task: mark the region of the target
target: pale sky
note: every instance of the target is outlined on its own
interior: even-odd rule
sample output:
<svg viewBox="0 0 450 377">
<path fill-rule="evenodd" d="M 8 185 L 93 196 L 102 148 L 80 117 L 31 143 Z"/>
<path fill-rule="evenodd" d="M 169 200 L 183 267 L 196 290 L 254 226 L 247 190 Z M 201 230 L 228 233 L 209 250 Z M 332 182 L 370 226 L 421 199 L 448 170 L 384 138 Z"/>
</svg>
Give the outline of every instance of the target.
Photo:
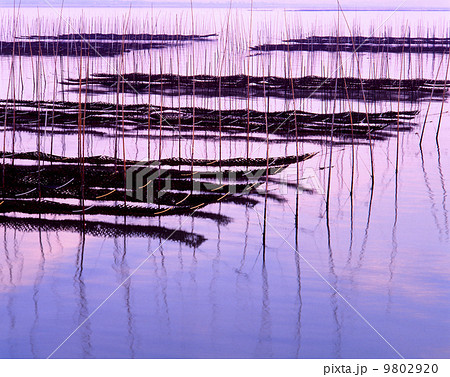
<svg viewBox="0 0 450 377">
<path fill-rule="evenodd" d="M 357 1 L 353 0 L 341 0 L 341 6 L 345 9 L 358 9 L 391 10 L 396 9 L 399 5 L 402 10 L 413 9 L 429 10 L 438 9 L 450 9 L 450 2 L 447 0 L 430 0 L 426 1 L 420 0 L 361 0 Z M 190 7 L 190 0 L 86 0 L 64 0 L 64 6 L 71 6 L 88 7 L 86 6 L 117 7 L 136 7 Z M 320 0 L 316 1 L 294 0 L 282 0 L 278 1 L 268 0 L 254 0 L 253 4 L 255 8 L 276 8 L 303 9 L 312 9 L 316 10 L 325 9 L 335 9 L 337 4 L 336 0 Z M 62 0 L 16 0 L 16 6 L 21 2 L 21 7 L 28 6 L 34 6 L 44 7 L 50 4 L 55 7 L 61 7 Z M 229 7 L 231 0 L 193 0 L 194 7 Z M 232 7 L 250 7 L 250 0 L 232 0 Z M 12 6 L 15 0 L 1 0 L 2 6 Z"/>
</svg>

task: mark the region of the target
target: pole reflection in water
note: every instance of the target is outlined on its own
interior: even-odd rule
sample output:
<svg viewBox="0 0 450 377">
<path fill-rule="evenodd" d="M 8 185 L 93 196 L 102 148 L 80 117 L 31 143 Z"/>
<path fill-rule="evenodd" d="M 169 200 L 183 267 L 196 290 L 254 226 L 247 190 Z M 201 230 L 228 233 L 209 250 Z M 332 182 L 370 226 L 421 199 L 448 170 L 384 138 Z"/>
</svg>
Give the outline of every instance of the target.
<svg viewBox="0 0 450 377">
<path fill-rule="evenodd" d="M 442 168 L 441 161 L 441 154 L 439 144 L 437 144 L 437 163 L 439 174 L 442 191 L 442 207 L 444 219 L 444 224 L 446 239 L 447 243 L 449 240 L 449 230 L 448 211 L 446 207 L 447 192 L 445 186 L 445 180 Z"/>
<path fill-rule="evenodd" d="M 44 250 L 42 242 L 42 232 L 39 228 L 38 236 L 40 255 L 40 259 L 36 276 L 34 281 L 33 290 L 34 315 L 34 319 L 30 333 L 29 337 L 30 339 L 30 347 L 33 358 L 41 357 L 39 350 L 36 343 L 38 339 L 36 335 L 39 325 L 39 305 L 40 287 L 45 274 L 45 265 L 46 259 Z"/>
<path fill-rule="evenodd" d="M 81 231 L 77 255 L 76 256 L 76 266 L 74 278 L 73 277 L 74 283 L 75 295 L 79 296 L 78 309 L 78 317 L 75 326 L 77 326 L 87 319 L 90 313 L 86 290 L 86 286 L 83 275 L 85 254 L 86 238 L 85 233 Z M 88 319 L 80 329 L 79 332 L 82 354 L 82 358 L 92 358 L 92 344 L 91 340 L 92 332 L 90 320 Z"/>
<path fill-rule="evenodd" d="M 265 262 L 263 260 L 261 271 L 261 284 L 262 292 L 261 299 L 260 326 L 258 335 L 258 339 L 255 351 L 255 357 L 260 357 L 269 358 L 273 357 L 272 340 L 272 320 L 270 304 L 269 285 L 268 274 Z"/>
<path fill-rule="evenodd" d="M 299 225 L 298 221 L 299 211 L 299 192 L 297 188 L 296 193 L 295 222 L 295 251 L 294 256 L 295 262 L 297 283 L 298 285 L 297 291 L 298 307 L 296 325 L 296 337 L 297 345 L 295 355 L 296 358 L 300 358 L 301 346 L 302 327 L 301 329 L 302 322 L 301 320 L 302 314 L 302 304 L 303 306 L 302 297 L 301 270 L 299 251 Z"/>
</svg>

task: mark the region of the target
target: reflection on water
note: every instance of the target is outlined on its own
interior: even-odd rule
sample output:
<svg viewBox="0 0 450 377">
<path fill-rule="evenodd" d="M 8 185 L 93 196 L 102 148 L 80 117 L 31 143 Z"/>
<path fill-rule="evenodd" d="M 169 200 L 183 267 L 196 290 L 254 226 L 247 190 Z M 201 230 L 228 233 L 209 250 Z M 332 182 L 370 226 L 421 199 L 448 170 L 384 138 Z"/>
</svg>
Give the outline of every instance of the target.
<svg viewBox="0 0 450 377">
<path fill-rule="evenodd" d="M 91 357 L 91 349 L 92 347 L 90 339 L 91 333 L 91 326 L 87 316 L 89 316 L 88 301 L 86 295 L 86 288 L 83 276 L 83 267 L 85 248 L 85 234 L 83 233 L 80 238 L 80 242 L 76 257 L 76 268 L 74 278 L 74 294 L 79 297 L 79 301 L 78 305 L 79 309 L 79 314 L 77 319 L 80 324 L 86 321 L 80 330 L 81 335 L 82 357 L 85 358 Z"/>
<path fill-rule="evenodd" d="M 449 240 L 449 230 L 448 215 L 448 211 L 446 207 L 446 203 L 447 193 L 445 186 L 445 180 L 442 168 L 441 161 L 441 156 L 439 144 L 437 146 L 437 164 L 439 172 L 440 180 L 442 191 L 442 203 L 441 201 L 444 217 L 444 224 L 446 239 L 447 243 Z"/>
<path fill-rule="evenodd" d="M 208 221 L 197 219 L 185 227 L 210 235 L 204 245 L 189 249 L 181 243 L 167 242 L 153 254 L 146 264 L 113 295 L 104 306 L 79 329 L 54 356 L 61 357 L 304 357 L 396 356 L 388 346 L 361 321 L 338 295 L 301 261 L 300 254 L 316 267 L 400 352 L 420 356 L 436 352 L 433 338 L 421 337 L 423 349 L 412 349 L 404 339 L 411 327 L 448 313 L 432 310 L 436 306 L 444 306 L 447 288 L 444 240 L 425 240 L 415 228 L 414 244 L 402 213 L 402 195 L 397 199 L 399 207 L 394 217 L 380 210 L 393 208 L 375 192 L 371 203 L 359 203 L 354 209 L 354 228 L 331 215 L 329 233 L 323 220 L 317 224 L 313 217 L 321 197 L 300 195 L 298 226 L 291 211 L 273 207 L 268 222 L 280 221 L 283 226 L 277 228 L 298 251 L 294 251 L 269 228 L 265 263 L 261 254 L 261 224 L 253 210 L 222 206 L 221 211 L 242 216 L 243 224 L 236 222 L 212 229 Z M 53 232 L 22 233 L 5 227 L 3 234 L 2 285 L 2 315 L 9 320 L 2 322 L 2 356 L 7 357 L 44 357 L 51 352 L 129 275 L 130 271 L 158 247 L 162 241 L 123 236 L 112 239 L 100 239 L 81 233 L 75 239 L 65 232 L 59 232 L 60 245 Z M 431 261 L 424 257 L 421 245 L 426 245 Z M 386 230 L 386 242 L 377 237 Z M 355 246 L 360 252 L 356 259 L 352 253 Z M 446 331 L 446 320 L 442 318 L 442 330 Z M 417 169 L 421 170 L 420 156 Z"/>
<path fill-rule="evenodd" d="M 258 336 L 258 341 L 257 346 L 255 352 L 255 357 L 264 357 L 269 358 L 273 357 L 272 344 L 272 319 L 270 309 L 269 284 L 265 261 L 262 264 L 261 278 L 262 276 L 262 298 L 261 307 L 260 322 L 261 322 L 259 331 Z"/>
<path fill-rule="evenodd" d="M 219 200 L 209 203 L 207 210 L 152 217 L 116 212 L 80 215 L 61 210 L 45 215 L 31 207 L 30 214 L 17 212 L 11 206 L 0 218 L 2 237 L 0 250 L 0 357 L 9 358 L 167 358 L 224 357 L 247 358 L 397 358 L 399 353 L 408 358 L 447 357 L 450 351 L 449 260 L 449 224 L 447 203 L 449 140 L 447 99 L 443 103 L 439 145 L 434 137 L 441 115 L 441 101 L 406 100 L 401 96 L 368 103 L 370 113 L 389 111 L 396 126 L 380 130 L 384 135 L 373 142 L 374 183 L 371 178 L 370 146 L 364 133 L 360 143 L 351 143 L 355 129 L 366 133 L 367 124 L 345 129 L 345 142 L 331 141 L 325 126 L 319 139 L 292 142 L 293 126 L 266 145 L 265 107 L 274 113 L 295 109 L 309 113 L 332 113 L 334 96 L 331 91 L 321 98 L 288 100 L 277 98 L 249 98 L 257 128 L 261 137 L 249 145 L 253 157 L 284 157 L 302 153 L 318 153 L 297 167 L 293 163 L 276 178 L 267 179 L 268 192 L 232 201 Z M 334 69 L 337 57 L 330 53 L 292 52 L 292 69 L 284 51 L 248 56 L 244 32 L 229 34 L 231 49 L 227 49 L 223 74 L 242 74 L 265 75 L 261 68 L 286 79 L 291 68 L 295 75 L 326 76 Z M 190 63 L 190 44 L 162 50 L 127 54 L 125 65 L 136 72 L 165 71 L 189 76 L 196 69 L 209 76 L 217 73 L 212 65 L 223 50 L 224 37 L 204 12 L 200 16 L 198 33 L 219 32 L 217 41 L 195 43 L 197 62 Z M 391 57 L 383 53 L 360 55 L 362 75 L 370 78 L 377 71 L 395 80 L 404 59 L 404 77 L 434 80 L 444 60 L 434 54 Z M 139 128 L 127 123 L 127 158 L 190 156 L 191 144 L 178 138 L 178 130 L 158 130 L 148 142 Z M 230 137 L 220 139 L 206 127 L 196 135 L 196 157 L 212 161 L 220 155 L 224 158 L 238 158 L 246 155 L 246 122 L 236 124 L 230 112 L 223 124 Z M 14 139 L 16 152 L 36 151 L 36 135 L 40 135 L 42 150 L 68 157 L 77 156 L 77 133 L 50 136 L 50 124 L 38 130 L 33 123 L 13 136 L 6 134 L 4 152 L 10 151 Z M 279 12 L 256 13 L 252 46 L 282 39 L 286 25 L 276 23 Z M 93 156 L 118 154 L 120 140 L 95 134 L 97 125 L 86 133 L 86 156 L 98 162 Z M 192 105 L 190 97 L 165 96 L 127 94 L 123 102 L 134 106 L 150 100 L 158 106 Z M 230 96 L 223 98 L 197 97 L 198 108 L 227 110 L 247 107 L 247 99 Z M 48 67 L 64 80 L 79 77 L 80 67 L 61 56 L 61 68 L 52 57 L 42 58 L 38 68 Z M 301 180 L 306 169 L 312 169 L 323 188 L 331 181 L 329 200 Z M 344 95 L 335 101 L 338 110 L 359 112 L 364 122 L 364 103 L 356 99 L 351 102 Z M 356 59 L 342 53 L 342 76 L 355 76 Z M 104 61 L 91 59 L 88 72 L 115 74 Z M 114 104 L 115 94 L 86 93 L 88 101 L 105 100 Z M 48 74 L 46 106 L 52 105 L 53 72 Z M 398 123 L 402 128 L 397 139 L 397 110 L 415 113 Z M 360 16 L 363 30 L 381 15 Z M 9 73 L 10 57 L 0 57 L 0 68 Z M 192 109 L 188 109 L 185 127 L 189 136 Z M 426 120 L 427 128 L 420 148 L 420 127 Z M 24 57 L 23 69 L 38 62 Z M 423 17 L 410 11 L 412 25 Z M 117 133 L 115 114 L 108 126 Z M 22 99 L 36 95 L 26 87 Z M 57 93 L 73 101 L 76 93 Z M 78 116 L 78 103 L 74 103 L 71 116 Z M 305 17 L 305 26 L 317 15 L 312 13 Z M 334 16 L 328 13 L 318 15 L 331 22 Z M 288 22 L 298 20 L 298 15 L 288 14 Z M 316 125 L 331 124 L 319 117 Z M 173 26 L 167 13 L 160 16 Z M 264 37 L 256 30 L 270 30 Z M 1 83 L 9 80 L 0 72 Z M 177 56 L 183 63 L 175 67 Z M 244 111 L 238 120 L 247 119 Z M 341 120 L 348 125 L 346 113 Z M 217 17 L 226 20 L 222 11 Z"/>
</svg>

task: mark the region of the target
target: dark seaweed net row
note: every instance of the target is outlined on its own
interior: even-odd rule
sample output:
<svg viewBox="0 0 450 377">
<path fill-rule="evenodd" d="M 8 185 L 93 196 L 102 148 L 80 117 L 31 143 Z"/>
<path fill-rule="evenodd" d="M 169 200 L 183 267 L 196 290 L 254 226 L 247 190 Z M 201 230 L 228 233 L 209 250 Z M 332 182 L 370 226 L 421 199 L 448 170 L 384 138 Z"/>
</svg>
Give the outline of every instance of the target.
<svg viewBox="0 0 450 377">
<path fill-rule="evenodd" d="M 130 40 L 135 41 L 199 41 L 210 40 L 211 37 L 217 37 L 217 34 L 202 34 L 204 35 L 194 34 L 189 35 L 183 34 L 168 34 L 164 33 L 160 34 L 138 33 L 129 33 L 125 34 L 111 33 L 70 33 L 68 34 L 62 34 L 54 36 L 44 36 L 32 35 L 24 38 L 30 39 L 53 40 L 98 40 L 121 41 L 123 40 L 128 41 Z"/>
<path fill-rule="evenodd" d="M 129 34 L 125 35 L 115 34 L 66 34 L 58 36 L 33 36 L 13 41 L 0 41 L 0 55 L 9 56 L 13 55 L 30 56 L 85 56 L 96 57 L 117 56 L 132 51 L 156 49 L 160 49 L 191 41 L 205 41 L 216 34 L 202 35 L 177 35 L 159 34 L 155 35 L 143 34 Z"/>
<path fill-rule="evenodd" d="M 450 49 L 450 38 L 396 37 L 371 37 L 357 36 L 353 37 L 347 36 L 312 36 L 305 38 L 284 40 L 283 43 L 269 43 L 251 47 L 251 50 L 260 52 L 275 51 L 282 51 L 286 52 L 295 51 L 306 51 L 310 52 L 319 51 L 334 52 L 338 51 L 347 52 L 388 53 L 420 53 L 443 54 L 448 54 Z"/>
<path fill-rule="evenodd" d="M 6 131 L 19 131 L 32 133 L 65 134 L 91 134 L 104 137 L 117 137 L 117 135 L 136 138 L 177 138 L 190 139 L 194 117 L 193 108 L 150 107 L 150 117 L 148 105 L 120 105 L 96 103 L 42 102 L 25 101 L 3 102 L 0 111 L 0 121 Z M 332 130 L 336 140 L 344 143 L 363 142 L 368 139 L 370 133 L 374 139 L 385 139 L 392 135 L 393 131 L 407 131 L 413 128 L 412 122 L 418 111 L 392 111 L 376 113 L 344 112 L 333 114 L 312 113 L 299 111 L 279 111 L 266 113 L 253 110 L 225 110 L 221 111 L 201 108 L 195 108 L 195 129 L 199 138 L 205 132 L 210 140 L 217 139 L 220 131 L 224 139 L 243 140 L 260 135 L 260 141 L 265 140 L 263 135 L 267 133 L 271 136 L 302 140 L 317 142 L 327 142 Z M 162 131 L 160 136 L 155 133 L 149 136 L 149 131 Z"/>
<path fill-rule="evenodd" d="M 195 169 L 180 168 L 188 162 L 183 159 L 178 162 L 174 159 L 167 159 L 168 167 L 154 166 L 155 162 L 125 163 L 126 168 L 134 168 L 138 173 L 145 170 L 145 177 L 141 180 L 130 182 L 128 172 L 124 171 L 124 162 L 120 161 L 121 168 L 111 166 L 112 158 L 97 156 L 84 160 L 33 152 L 14 154 L 15 160 L 29 161 L 28 165 L 4 163 L 2 167 L 3 180 L 1 190 L 0 213 L 9 214 L 0 216 L 0 223 L 11 228 L 26 231 L 46 230 L 51 231 L 76 231 L 95 236 L 114 237 L 126 235 L 141 237 L 153 237 L 168 238 L 195 248 L 206 239 L 201 235 L 152 225 L 117 223 L 93 220 L 92 216 L 98 215 L 131 218 L 143 218 L 173 215 L 181 215 L 212 220 L 220 224 L 228 224 L 232 219 L 220 214 L 201 211 L 206 206 L 216 203 L 229 203 L 237 205 L 254 206 L 262 195 L 279 202 L 286 200 L 279 195 L 256 190 L 264 183 L 266 175 L 276 176 L 292 162 L 301 162 L 311 158 L 313 154 L 272 158 L 263 165 L 263 159 L 246 160 L 247 170 L 226 170 L 217 165 L 217 161 L 201 160 L 191 162 Z M 152 201 L 148 201 L 150 190 L 141 190 L 141 197 L 136 194 L 143 182 L 151 183 Z M 242 166 L 242 159 L 223 160 L 224 166 Z M 65 218 L 56 220 L 47 215 L 70 215 L 76 219 Z M 4 154 L 0 157 L 11 159 L 12 155 Z M 23 217 L 32 215 L 40 217 Z M 30 165 L 30 160 L 36 164 Z"/>
<path fill-rule="evenodd" d="M 80 90 L 80 82 L 82 93 L 100 94 L 122 92 L 144 94 L 161 94 L 169 96 L 193 95 L 195 81 L 195 95 L 206 97 L 235 97 L 239 98 L 256 97 L 271 97 L 288 99 L 299 98 L 332 99 L 336 97 L 342 99 L 377 101 L 399 101 L 440 100 L 446 91 L 444 80 L 410 79 L 401 80 L 388 78 L 362 79 L 352 77 L 340 78 L 330 78 L 314 76 L 308 76 L 292 78 L 271 76 L 267 77 L 248 76 L 244 75 L 219 76 L 205 75 L 187 76 L 171 74 L 165 74 L 151 75 L 139 73 L 132 73 L 124 75 L 106 74 L 96 74 L 84 79 L 68 79 L 62 83 L 74 91 Z"/>
</svg>

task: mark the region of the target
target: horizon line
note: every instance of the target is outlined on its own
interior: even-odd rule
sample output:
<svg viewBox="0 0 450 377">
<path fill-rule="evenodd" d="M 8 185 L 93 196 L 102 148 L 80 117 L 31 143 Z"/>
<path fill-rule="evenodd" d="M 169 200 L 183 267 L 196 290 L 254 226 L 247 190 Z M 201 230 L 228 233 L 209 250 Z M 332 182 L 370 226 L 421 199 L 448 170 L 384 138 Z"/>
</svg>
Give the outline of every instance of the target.
<svg viewBox="0 0 450 377">
<path fill-rule="evenodd" d="M 80 9 L 87 8 L 96 8 L 101 9 L 105 8 L 120 9 L 138 8 L 140 9 L 144 8 L 153 9 L 190 9 L 190 6 L 172 5 L 168 4 L 155 7 L 136 4 L 132 6 L 126 5 L 121 6 L 116 4 L 114 5 L 86 5 L 82 6 L 78 5 L 72 5 L 69 3 L 62 8 L 76 8 Z M 265 11 L 280 10 L 284 9 L 286 11 L 330 12 L 332 11 L 336 12 L 338 8 L 326 8 L 322 9 L 306 8 L 270 7 L 259 7 L 253 7 L 253 11 Z M 354 11 L 367 12 L 371 11 L 378 12 L 386 12 L 396 10 L 393 8 L 384 8 L 380 9 L 372 8 L 342 8 L 343 11 Z M 0 6 L 0 9 L 11 8 L 19 9 L 24 8 L 52 8 L 51 5 L 44 4 L 40 5 L 23 4 L 15 7 L 12 5 L 8 5 Z M 450 11 L 450 7 L 445 8 L 413 8 L 397 9 L 397 11 L 425 11 L 429 12 L 446 11 Z M 193 8 L 212 9 L 229 9 L 230 7 L 225 5 L 212 7 L 211 6 L 201 5 L 194 5 Z M 251 8 L 247 6 L 241 6 L 237 5 L 231 8 L 234 9 L 245 9 L 250 10 Z"/>
</svg>

